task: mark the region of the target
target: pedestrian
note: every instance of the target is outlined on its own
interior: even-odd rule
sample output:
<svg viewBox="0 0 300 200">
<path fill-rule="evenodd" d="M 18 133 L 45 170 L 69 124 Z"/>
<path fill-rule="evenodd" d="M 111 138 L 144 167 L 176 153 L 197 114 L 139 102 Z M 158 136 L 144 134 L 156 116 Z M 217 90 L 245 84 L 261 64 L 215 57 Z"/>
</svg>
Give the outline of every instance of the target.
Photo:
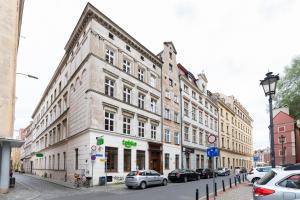
<svg viewBox="0 0 300 200">
<path fill-rule="evenodd" d="M 235 169 L 235 175 L 238 181 L 240 182 L 240 169 L 241 168 L 237 167 Z"/>
</svg>

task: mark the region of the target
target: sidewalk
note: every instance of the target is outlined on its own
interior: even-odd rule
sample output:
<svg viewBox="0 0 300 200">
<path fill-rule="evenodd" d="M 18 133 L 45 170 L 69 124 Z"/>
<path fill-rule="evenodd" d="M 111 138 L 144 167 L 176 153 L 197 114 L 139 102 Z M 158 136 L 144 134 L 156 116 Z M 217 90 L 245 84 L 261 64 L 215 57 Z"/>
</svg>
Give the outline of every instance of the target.
<svg viewBox="0 0 300 200">
<path fill-rule="evenodd" d="M 0 199 L 3 200 L 30 200 L 37 199 L 40 195 L 40 193 L 29 188 L 29 187 L 22 185 L 24 184 L 16 183 L 15 187 L 9 189 L 9 193 L 5 194 L 0 194 Z"/>
<path fill-rule="evenodd" d="M 217 198 L 216 196 L 216 200 L 231 200 L 235 199 L 244 200 L 251 200 L 253 199 L 252 192 L 252 185 L 247 182 L 241 184 L 239 184 L 230 189 L 231 188 L 226 189 L 225 192 L 219 192 Z"/>
</svg>

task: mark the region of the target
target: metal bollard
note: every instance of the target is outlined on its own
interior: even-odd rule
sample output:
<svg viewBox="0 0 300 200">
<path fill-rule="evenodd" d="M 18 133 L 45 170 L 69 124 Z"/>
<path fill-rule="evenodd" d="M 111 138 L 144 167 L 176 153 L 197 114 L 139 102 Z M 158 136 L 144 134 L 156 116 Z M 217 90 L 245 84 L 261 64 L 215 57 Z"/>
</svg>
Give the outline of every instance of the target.
<svg viewBox="0 0 300 200">
<path fill-rule="evenodd" d="M 214 193 L 215 191 L 215 196 L 217 196 L 217 183 L 215 181 L 215 190 Z"/>
<path fill-rule="evenodd" d="M 229 178 L 229 183 L 231 189 L 232 187 L 232 185 L 231 178 Z"/>
<path fill-rule="evenodd" d="M 225 192 L 225 185 L 224 180 L 222 180 L 223 192 Z"/>
<path fill-rule="evenodd" d="M 234 181 L 236 187 L 237 184 L 236 177 L 234 177 Z"/>
<path fill-rule="evenodd" d="M 196 200 L 199 200 L 199 191 L 200 190 L 196 189 Z"/>
<path fill-rule="evenodd" d="M 207 183 L 206 186 L 206 200 L 209 200 L 209 188 Z"/>
<path fill-rule="evenodd" d="M 240 185 L 241 183 L 241 178 L 239 174 L 238 179 Z"/>
<path fill-rule="evenodd" d="M 245 180 L 244 173 L 242 176 L 242 182 L 246 181 Z"/>
</svg>

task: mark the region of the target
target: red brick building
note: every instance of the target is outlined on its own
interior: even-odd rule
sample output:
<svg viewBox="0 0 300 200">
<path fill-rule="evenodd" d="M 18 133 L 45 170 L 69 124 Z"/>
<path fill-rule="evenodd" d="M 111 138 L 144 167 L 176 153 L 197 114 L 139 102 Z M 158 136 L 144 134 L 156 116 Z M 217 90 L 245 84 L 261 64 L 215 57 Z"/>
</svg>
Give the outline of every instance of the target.
<svg viewBox="0 0 300 200">
<path fill-rule="evenodd" d="M 275 153 L 275 157 L 276 165 L 281 165 L 282 163 L 283 153 L 284 151 L 285 152 L 285 160 L 284 164 L 300 163 L 300 129 L 297 127 L 296 120 L 293 116 L 289 115 L 289 111 L 288 108 L 280 108 L 274 110 L 274 116 L 273 120 L 274 126 L 274 137 Z M 283 144 L 283 148 L 284 150 L 282 153 L 282 144 L 280 140 L 281 135 L 285 138 Z"/>
</svg>

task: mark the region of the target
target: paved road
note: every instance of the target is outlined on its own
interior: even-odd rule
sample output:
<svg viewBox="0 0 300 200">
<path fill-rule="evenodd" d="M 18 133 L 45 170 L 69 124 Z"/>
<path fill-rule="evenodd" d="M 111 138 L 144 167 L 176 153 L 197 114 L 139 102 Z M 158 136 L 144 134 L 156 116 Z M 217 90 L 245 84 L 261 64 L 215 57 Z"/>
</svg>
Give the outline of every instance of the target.
<svg viewBox="0 0 300 200">
<path fill-rule="evenodd" d="M 117 189 L 109 189 L 107 193 L 102 187 L 95 187 L 91 190 L 81 190 L 71 189 L 42 180 L 27 176 L 21 175 L 16 175 L 17 182 L 30 187 L 33 190 L 37 191 L 41 194 L 37 199 L 45 199 L 68 200 L 81 200 L 85 199 L 90 200 L 141 200 L 139 199 L 148 200 L 164 200 L 168 199 L 177 200 L 195 199 L 195 191 L 197 187 L 199 190 L 199 197 L 205 196 L 205 192 L 206 184 L 209 184 L 209 188 L 210 192 L 213 192 L 212 185 L 212 179 L 202 179 L 198 181 L 193 181 L 186 183 L 170 183 L 164 187 L 161 186 L 148 188 L 144 190 L 134 189 L 128 189 L 124 186 L 121 186 Z M 218 189 L 222 189 L 222 179 L 224 180 L 226 185 L 229 186 L 229 177 L 228 176 L 224 177 L 220 177 L 216 178 Z M 231 178 L 234 176 L 230 176 Z"/>
</svg>

